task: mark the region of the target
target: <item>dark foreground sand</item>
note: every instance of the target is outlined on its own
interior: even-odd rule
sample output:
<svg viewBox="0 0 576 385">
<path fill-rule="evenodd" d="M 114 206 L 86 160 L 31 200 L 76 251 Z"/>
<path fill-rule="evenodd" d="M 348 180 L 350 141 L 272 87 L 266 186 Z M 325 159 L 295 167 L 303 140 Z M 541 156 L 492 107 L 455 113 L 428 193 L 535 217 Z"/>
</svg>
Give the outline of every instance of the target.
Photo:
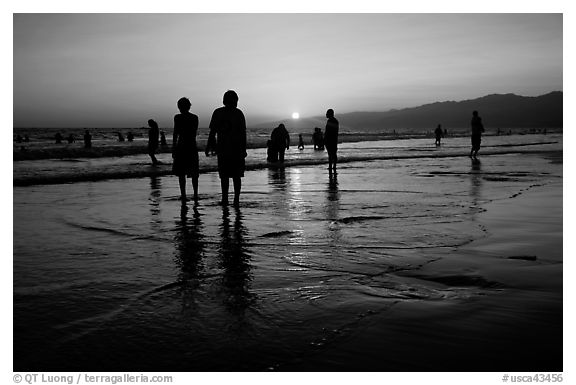
<svg viewBox="0 0 576 385">
<path fill-rule="evenodd" d="M 330 178 L 323 163 L 247 171 L 240 209 L 219 207 L 219 180 L 213 172 L 201 175 L 200 206 L 180 211 L 177 180 L 173 176 L 14 187 L 14 371 L 22 371 L 416 371 L 563 371 L 562 298 L 562 144 L 552 151 L 535 153 L 494 154 L 473 162 L 466 156 L 351 161 L 341 165 L 337 177 Z"/>
</svg>

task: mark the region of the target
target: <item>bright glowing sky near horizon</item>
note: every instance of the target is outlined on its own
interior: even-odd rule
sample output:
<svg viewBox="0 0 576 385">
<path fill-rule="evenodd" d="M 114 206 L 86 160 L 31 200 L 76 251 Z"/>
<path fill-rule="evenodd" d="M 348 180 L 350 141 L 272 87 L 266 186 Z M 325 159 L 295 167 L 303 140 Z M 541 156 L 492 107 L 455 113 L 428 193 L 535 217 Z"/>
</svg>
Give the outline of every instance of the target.
<svg viewBox="0 0 576 385">
<path fill-rule="evenodd" d="M 376 111 L 415 106 L 438 101 L 470 99 L 494 93 L 510 93 L 533 96 L 563 89 L 562 14 L 344 14 L 15 14 L 13 31 L 14 127 L 144 127 L 148 118 L 155 118 L 161 126 L 171 126 L 179 97 L 186 96 L 192 101 L 192 112 L 199 114 L 201 127 L 207 127 L 213 110 L 221 105 L 223 92 L 233 88 L 239 95 L 239 106 L 247 117 L 248 125 L 290 118 L 295 111 L 302 117 L 322 116 L 328 107 L 339 113 L 358 111 Z"/>
</svg>

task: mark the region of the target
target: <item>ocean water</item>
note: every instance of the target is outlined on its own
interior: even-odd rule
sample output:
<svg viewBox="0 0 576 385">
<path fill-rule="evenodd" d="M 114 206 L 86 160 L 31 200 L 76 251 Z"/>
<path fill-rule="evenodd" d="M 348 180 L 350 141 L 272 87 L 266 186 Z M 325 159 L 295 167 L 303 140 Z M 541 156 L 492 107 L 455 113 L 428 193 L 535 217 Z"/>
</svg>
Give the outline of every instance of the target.
<svg viewBox="0 0 576 385">
<path fill-rule="evenodd" d="M 14 180 L 26 186 L 14 186 L 14 371 L 167 371 L 358 370 L 501 370 L 508 368 L 531 370 L 561 370 L 562 250 L 538 246 L 561 243 L 562 237 L 562 135 L 486 137 L 479 162 L 469 160 L 467 139 L 445 140 L 443 147 L 435 148 L 429 139 L 341 144 L 338 174 L 328 175 L 323 152 L 289 150 L 286 168 L 265 165 L 265 149 L 250 149 L 240 208 L 219 206 L 219 178 L 211 169 L 214 158 L 203 158 L 199 206 L 181 209 L 177 178 L 147 164 L 145 156 L 69 161 L 23 161 L 14 163 Z M 488 248 L 477 246 L 496 236 L 485 220 L 493 211 L 502 212 L 534 196 L 540 206 L 531 214 L 547 224 L 538 239 L 521 237 L 532 230 L 521 209 L 514 219 L 523 226 L 518 236 L 534 254 L 524 254 L 512 235 Z M 524 346 L 545 341 L 551 346 L 545 357 L 528 355 Z M 534 326 L 543 332 L 520 344 Z M 557 284 L 535 286 L 544 276 Z M 539 312 L 534 313 L 528 304 L 538 304 Z M 90 175 L 85 181 L 72 175 Z"/>
</svg>

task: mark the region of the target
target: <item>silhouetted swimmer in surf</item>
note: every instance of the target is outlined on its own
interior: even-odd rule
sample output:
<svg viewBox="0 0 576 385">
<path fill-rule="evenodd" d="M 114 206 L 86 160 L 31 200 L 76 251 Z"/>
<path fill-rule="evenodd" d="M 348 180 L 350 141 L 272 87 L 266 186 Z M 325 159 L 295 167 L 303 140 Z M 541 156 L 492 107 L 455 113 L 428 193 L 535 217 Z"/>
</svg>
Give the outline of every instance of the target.
<svg viewBox="0 0 576 385">
<path fill-rule="evenodd" d="M 71 144 L 75 142 L 75 136 L 72 134 L 70 134 L 67 138 L 68 145 L 69 144 Z"/>
<path fill-rule="evenodd" d="M 196 138 L 198 127 L 198 116 L 190 113 L 191 103 L 187 98 L 184 97 L 178 100 L 177 104 L 180 114 L 174 115 L 174 125 L 172 155 L 173 159 L 173 165 L 172 170 L 174 174 L 178 175 L 182 206 L 187 202 L 186 191 L 186 177 L 191 177 L 194 194 L 194 203 L 198 204 L 198 188 L 199 166 L 198 152 L 196 142 Z"/>
<path fill-rule="evenodd" d="M 443 136 L 443 131 L 441 127 L 441 125 L 438 125 L 434 132 L 435 134 L 435 144 L 436 146 L 440 146 L 441 144 L 441 140 Z"/>
<path fill-rule="evenodd" d="M 302 134 L 299 134 L 299 140 L 298 149 L 300 150 L 304 150 L 304 143 L 303 139 Z"/>
<path fill-rule="evenodd" d="M 129 131 L 126 137 L 128 141 L 128 142 L 132 142 L 134 140 L 134 136 L 132 132 Z"/>
<path fill-rule="evenodd" d="M 155 165 L 159 163 L 155 156 L 155 153 L 158 148 L 159 142 L 159 128 L 157 123 L 153 119 L 149 119 L 148 122 L 149 127 L 148 134 L 148 153 L 152 161 L 152 164 Z"/>
<path fill-rule="evenodd" d="M 124 142 L 125 140 L 125 139 L 122 133 L 120 132 L 118 132 L 118 141 L 120 142 Z"/>
<path fill-rule="evenodd" d="M 326 116 L 328 119 L 325 130 L 324 137 L 324 143 L 328 154 L 329 168 L 328 166 L 329 172 L 335 171 L 336 173 L 337 155 L 338 136 L 339 130 L 339 122 L 335 118 L 333 109 L 327 109 Z"/>
<path fill-rule="evenodd" d="M 485 130 L 480 117 L 479 116 L 477 111 L 473 111 L 473 116 L 471 122 L 471 148 L 470 157 L 476 158 L 481 144 L 481 138 L 482 134 Z"/>
<path fill-rule="evenodd" d="M 55 134 L 55 143 L 57 144 L 61 144 L 63 139 L 63 137 L 59 132 Z"/>
<path fill-rule="evenodd" d="M 160 134 L 160 143 L 162 147 L 166 147 L 167 146 L 167 142 L 166 137 L 164 131 L 161 131 Z"/>
<path fill-rule="evenodd" d="M 224 94 L 223 101 L 224 107 L 217 108 L 213 113 L 210 124 L 210 132 L 205 152 L 208 157 L 211 150 L 215 148 L 218 159 L 218 170 L 221 183 L 222 197 L 222 205 L 228 205 L 229 178 L 233 179 L 234 189 L 234 205 L 238 207 L 241 190 L 241 178 L 244 177 L 246 152 L 246 122 L 243 112 L 237 108 L 238 100 L 238 96 L 235 91 L 229 90 Z"/>
<path fill-rule="evenodd" d="M 92 137 L 88 130 L 85 130 L 84 137 L 84 146 L 85 148 L 90 149 L 92 146 Z"/>
</svg>

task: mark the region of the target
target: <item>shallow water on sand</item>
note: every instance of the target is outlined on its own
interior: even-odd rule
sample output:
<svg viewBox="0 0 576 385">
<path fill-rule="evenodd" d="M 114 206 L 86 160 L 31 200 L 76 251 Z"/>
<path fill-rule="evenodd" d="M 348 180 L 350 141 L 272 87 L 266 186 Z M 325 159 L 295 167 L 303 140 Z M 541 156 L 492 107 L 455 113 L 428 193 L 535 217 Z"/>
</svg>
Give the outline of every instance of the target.
<svg viewBox="0 0 576 385">
<path fill-rule="evenodd" d="M 154 177 L 14 188 L 14 371 L 58 370 L 129 371 L 293 370 L 454 370 L 496 370 L 500 367 L 484 363 L 439 362 L 430 367 L 426 361 L 439 352 L 430 347 L 445 341 L 453 357 L 475 351 L 474 342 L 493 352 L 494 363 L 503 355 L 489 331 L 494 325 L 512 332 L 519 320 L 545 327 L 557 327 L 556 315 L 559 306 L 561 327 L 561 250 L 537 255 L 517 253 L 515 245 L 505 245 L 518 237 L 535 244 L 562 241 L 562 171 L 561 158 L 529 154 L 486 156 L 479 163 L 460 157 L 360 161 L 341 164 L 337 174 L 329 176 L 324 165 L 305 165 L 247 171 L 239 208 L 218 206 L 219 181 L 214 172 L 200 175 L 200 204 L 181 211 L 176 177 Z M 539 208 L 530 214 L 547 221 L 543 237 L 527 240 L 513 230 L 490 248 L 475 247 L 496 236 L 484 219 L 493 209 L 501 212 L 530 194 L 541 194 Z M 482 329 L 483 339 L 457 343 L 463 336 L 443 334 L 446 319 L 456 322 L 465 310 L 477 318 L 456 324 L 464 331 Z M 549 317 L 534 318 L 524 309 L 525 297 L 551 308 Z M 500 301 L 503 311 L 487 314 L 482 303 Z M 555 284 L 532 288 L 543 276 L 556 280 Z M 427 315 L 414 322 L 413 306 Z M 524 281 L 512 281 L 510 277 L 527 271 Z M 521 223 L 524 211 L 520 210 L 512 224 Z M 526 362 L 526 370 L 536 370 L 535 362 Z M 408 312 L 407 321 L 393 317 Z M 487 262 L 499 275 L 485 269 Z M 421 331 L 430 325 L 430 334 Z"/>
</svg>

